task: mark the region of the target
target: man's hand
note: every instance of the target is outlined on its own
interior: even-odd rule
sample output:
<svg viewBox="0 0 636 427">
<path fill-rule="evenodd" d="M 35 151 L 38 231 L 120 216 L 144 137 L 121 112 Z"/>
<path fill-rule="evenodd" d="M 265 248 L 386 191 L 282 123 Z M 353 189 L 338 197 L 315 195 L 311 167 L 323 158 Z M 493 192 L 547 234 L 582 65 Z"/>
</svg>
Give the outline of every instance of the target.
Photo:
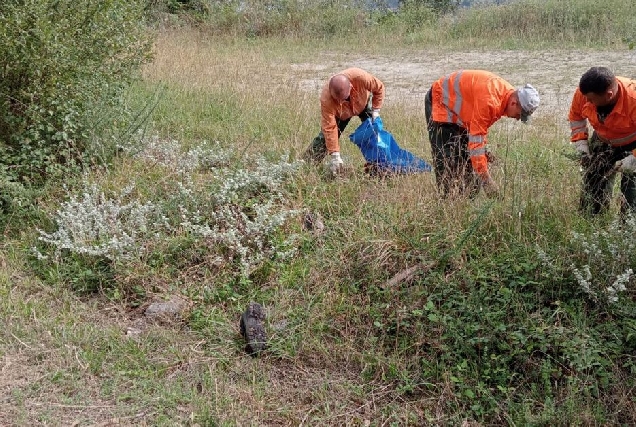
<svg viewBox="0 0 636 427">
<path fill-rule="evenodd" d="M 331 156 L 329 168 L 333 175 L 336 176 L 340 175 L 343 169 L 344 162 L 343 161 L 341 157 L 339 152 L 335 152 L 331 154 Z"/>
<path fill-rule="evenodd" d="M 373 108 L 371 116 L 373 122 L 374 121 L 379 117 L 380 117 L 380 109 L 374 109 Z"/>
<path fill-rule="evenodd" d="M 486 177 L 482 178 L 482 186 L 486 195 L 490 198 L 499 198 L 500 196 L 499 187 L 489 174 Z"/>
<path fill-rule="evenodd" d="M 632 153 L 630 155 L 616 162 L 614 169 L 616 171 L 626 173 L 636 173 L 636 158 Z"/>
<path fill-rule="evenodd" d="M 590 163 L 590 155 L 588 141 L 586 140 L 579 140 L 574 143 L 575 149 L 579 156 L 579 161 L 582 167 L 587 168 Z"/>
<path fill-rule="evenodd" d="M 485 156 L 486 154 L 487 163 L 492 164 L 496 164 L 498 159 L 496 157 L 492 152 L 487 150 Z"/>
<path fill-rule="evenodd" d="M 588 141 L 586 140 L 579 140 L 574 143 L 575 148 L 578 153 L 582 155 L 590 155 Z"/>
</svg>

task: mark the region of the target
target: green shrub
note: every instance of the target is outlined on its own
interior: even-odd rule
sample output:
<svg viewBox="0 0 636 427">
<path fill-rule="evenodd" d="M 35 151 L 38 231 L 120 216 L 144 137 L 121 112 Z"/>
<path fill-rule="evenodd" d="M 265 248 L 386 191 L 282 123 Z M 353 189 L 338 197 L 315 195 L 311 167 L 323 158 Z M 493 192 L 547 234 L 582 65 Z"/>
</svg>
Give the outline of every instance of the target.
<svg viewBox="0 0 636 427">
<path fill-rule="evenodd" d="M 407 32 L 412 32 L 420 29 L 434 22 L 436 17 L 435 10 L 426 2 L 415 0 L 407 0 L 402 3 L 402 6 L 398 14 L 398 20 L 405 28 Z"/>
<path fill-rule="evenodd" d="M 96 2 L 89 0 L 11 0 L 4 2 L 0 17 L 0 37 L 3 41 L 0 51 L 0 161 L 9 167 L 10 179 L 26 182 L 42 182 L 44 178 L 75 171 L 90 161 L 92 152 L 95 148 L 103 152 L 104 136 L 102 131 L 107 129 L 114 134 L 126 121 L 120 102 L 120 94 L 149 56 L 150 41 L 142 19 L 143 7 L 139 1 L 111 0 Z"/>
<path fill-rule="evenodd" d="M 115 287 L 117 275 L 138 268 L 147 263 L 149 268 L 160 268 L 167 264 L 178 264 L 176 270 L 193 267 L 187 264 L 189 258 L 205 258 L 207 262 L 195 261 L 220 272 L 225 276 L 245 279 L 262 268 L 270 260 L 285 259 L 293 255 L 295 235 L 282 236 L 284 225 L 299 212 L 288 207 L 284 186 L 301 164 L 280 159 L 275 163 L 259 157 L 238 165 L 236 153 L 221 150 L 218 144 L 202 145 L 184 152 L 177 142 L 153 138 L 134 156 L 145 168 L 159 167 L 174 174 L 167 180 L 152 180 L 145 185 L 131 184 L 120 191 L 106 190 L 95 183 L 86 183 L 84 188 L 68 190 L 67 197 L 50 217 L 47 226 L 51 231 L 39 230 L 38 242 L 30 249 L 34 257 L 34 268 L 43 278 L 69 282 L 75 290 L 83 292 Z M 126 294 L 130 290 L 123 286 L 121 294 Z"/>
</svg>

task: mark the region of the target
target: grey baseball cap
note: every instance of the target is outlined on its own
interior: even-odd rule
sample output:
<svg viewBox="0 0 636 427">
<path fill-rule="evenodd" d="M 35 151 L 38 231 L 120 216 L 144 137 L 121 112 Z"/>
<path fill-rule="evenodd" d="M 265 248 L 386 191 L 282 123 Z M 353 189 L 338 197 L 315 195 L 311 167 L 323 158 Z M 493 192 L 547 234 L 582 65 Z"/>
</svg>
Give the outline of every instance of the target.
<svg viewBox="0 0 636 427">
<path fill-rule="evenodd" d="M 520 104 L 522 108 L 521 116 L 520 118 L 523 123 L 527 122 L 529 118 L 540 104 L 540 98 L 538 93 L 536 89 L 530 84 L 526 84 L 526 85 L 517 89 Z"/>
</svg>

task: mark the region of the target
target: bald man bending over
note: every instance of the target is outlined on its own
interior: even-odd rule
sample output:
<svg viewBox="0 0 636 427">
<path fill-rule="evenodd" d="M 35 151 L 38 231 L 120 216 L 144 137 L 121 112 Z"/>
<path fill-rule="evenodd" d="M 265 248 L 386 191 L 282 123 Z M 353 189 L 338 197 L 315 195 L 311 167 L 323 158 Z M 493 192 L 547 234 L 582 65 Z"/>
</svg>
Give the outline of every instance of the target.
<svg viewBox="0 0 636 427">
<path fill-rule="evenodd" d="M 370 117 L 374 119 L 378 117 L 382 106 L 385 92 L 384 84 L 378 79 L 360 68 L 348 68 L 330 78 L 323 88 L 320 96 L 321 112 L 321 131 L 314 139 L 303 155 L 304 160 L 318 164 L 323 161 L 326 155 L 330 154 L 330 163 L 329 168 L 334 175 L 338 175 L 342 169 L 343 163 L 340 153 L 339 138 L 352 117 L 356 115 L 363 121 Z"/>
</svg>

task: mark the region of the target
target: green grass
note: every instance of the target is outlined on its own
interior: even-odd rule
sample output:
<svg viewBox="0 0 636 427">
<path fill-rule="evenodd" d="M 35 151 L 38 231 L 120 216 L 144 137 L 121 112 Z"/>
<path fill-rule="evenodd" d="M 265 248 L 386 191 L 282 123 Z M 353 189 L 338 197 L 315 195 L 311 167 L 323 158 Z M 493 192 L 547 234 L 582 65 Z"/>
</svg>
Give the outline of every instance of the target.
<svg viewBox="0 0 636 427">
<path fill-rule="evenodd" d="M 360 152 L 343 137 L 341 141 L 343 156 L 356 170 L 348 180 L 330 181 L 321 168 L 303 167 L 284 183 L 284 204 L 296 209 L 321 213 L 327 230 L 319 237 L 302 230 L 300 213 L 270 236 L 275 243 L 295 233 L 297 254 L 289 259 L 269 258 L 248 275 L 237 275 L 233 265 L 216 261 L 220 248 L 178 228 L 134 259 L 102 265 L 87 257 L 64 257 L 65 263 L 37 262 L 30 248 L 39 245 L 37 228 L 52 230 L 51 217 L 67 193 L 59 187 L 37 195 L 37 204 L 22 207 L 21 197 L 15 197 L 0 253 L 0 371 L 0 424 L 17 425 L 124 423 L 158 425 L 457 425 L 475 423 L 486 425 L 630 425 L 636 421 L 636 402 L 633 397 L 635 364 L 634 279 L 616 305 L 584 293 L 571 267 L 591 266 L 594 292 L 600 292 L 631 264 L 635 251 L 626 244 L 619 245 L 620 256 L 612 256 L 606 246 L 598 258 L 590 258 L 570 234 L 574 230 L 593 242 L 606 242 L 593 231 L 603 229 L 612 240 L 623 235 L 613 223 L 616 208 L 607 217 L 589 220 L 577 214 L 579 175 L 575 164 L 563 155 L 568 133 L 561 105 L 544 96 L 546 112 L 538 111 L 531 125 L 522 127 L 505 118 L 490 131 L 490 144 L 499 160 L 492 170 L 504 193 L 503 200 L 438 200 L 432 174 L 379 181 L 364 177 Z M 333 69 L 368 58 L 398 63 L 416 51 L 425 58 L 445 44 L 451 53 L 477 33 L 455 39 L 449 32 L 431 45 L 416 34 L 397 37 L 384 33 L 386 44 L 364 45 L 362 35 L 351 44 L 293 38 L 233 39 L 209 37 L 204 33 L 183 30 L 163 33 L 157 45 L 157 58 L 128 96 L 133 108 L 155 103 L 145 131 L 167 146 L 173 138 L 184 150 L 217 140 L 220 150 L 232 150 L 235 168 L 250 167 L 250 155 L 275 160 L 285 152 L 296 158 L 318 131 L 318 94 L 320 85 Z M 70 189 L 81 188 L 83 180 L 115 193 L 134 182 L 133 196 L 146 200 L 171 200 L 177 183 L 196 182 L 195 201 L 216 190 L 218 167 L 183 174 L 163 165 L 121 155 L 109 167 L 68 182 Z M 431 81 L 404 82 L 404 93 L 388 84 L 383 119 L 401 145 L 426 159 L 431 159 L 418 96 Z M 269 350 L 258 359 L 245 356 L 238 328 L 239 314 L 252 299 L 268 307 Z M 142 315 L 147 304 L 180 295 L 188 304 L 181 318 L 153 322 Z M 512 36 L 483 43 L 495 57 L 504 45 L 523 46 Z M 492 68 L 525 75 L 529 70 L 511 59 Z M 390 285 L 394 276 L 412 266 L 420 266 L 409 279 Z M 258 194 L 235 199 L 234 204 L 257 203 Z M 569 75 L 559 76 L 572 91 L 577 81 Z M 551 268 L 539 258 L 539 247 L 552 261 Z M 605 42 L 596 43 L 589 53 L 604 52 Z M 552 22 L 536 21 L 538 34 Z M 170 219 L 179 220 L 178 206 L 173 205 Z M 87 293 L 86 283 L 99 284 Z"/>
</svg>

